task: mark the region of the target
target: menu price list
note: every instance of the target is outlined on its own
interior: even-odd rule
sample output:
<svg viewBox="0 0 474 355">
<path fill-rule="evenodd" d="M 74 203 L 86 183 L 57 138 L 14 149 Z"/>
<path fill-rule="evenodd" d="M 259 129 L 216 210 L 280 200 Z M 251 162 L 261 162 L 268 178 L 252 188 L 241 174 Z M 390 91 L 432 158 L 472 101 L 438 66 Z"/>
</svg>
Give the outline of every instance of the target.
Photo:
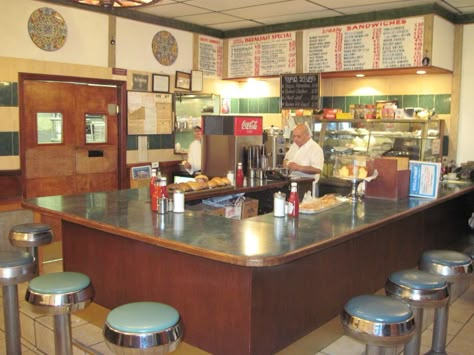
<svg viewBox="0 0 474 355">
<path fill-rule="evenodd" d="M 424 22 L 423 17 L 416 17 L 379 21 L 367 23 L 328 27 L 308 30 L 304 32 L 304 61 L 303 65 L 306 72 L 320 72 L 391 68 L 420 66 L 422 61 Z"/>
<path fill-rule="evenodd" d="M 218 78 L 222 78 L 223 72 L 223 40 L 207 36 L 199 36 L 198 59 L 199 63 L 198 65 L 199 69 L 206 75 L 212 77 Z"/>
<path fill-rule="evenodd" d="M 235 38 L 229 40 L 228 73 L 229 78 L 279 75 L 282 73 L 296 73 L 296 32 L 285 32 L 283 33 L 278 33 Z"/>
<path fill-rule="evenodd" d="M 319 74 L 301 74 L 293 75 L 291 74 L 281 75 L 280 84 L 281 109 L 298 109 L 311 108 L 315 109 L 319 108 L 319 90 L 320 78 Z"/>
</svg>

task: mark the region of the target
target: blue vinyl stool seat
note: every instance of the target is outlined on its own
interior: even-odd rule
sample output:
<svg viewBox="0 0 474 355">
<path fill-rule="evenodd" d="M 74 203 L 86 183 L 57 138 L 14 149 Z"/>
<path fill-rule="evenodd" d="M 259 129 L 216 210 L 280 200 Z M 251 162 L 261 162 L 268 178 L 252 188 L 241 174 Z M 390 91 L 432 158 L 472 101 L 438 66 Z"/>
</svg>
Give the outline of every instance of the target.
<svg viewBox="0 0 474 355">
<path fill-rule="evenodd" d="M 404 350 L 404 355 L 418 355 L 420 352 L 423 318 L 423 312 L 425 308 L 436 308 L 445 306 L 449 299 L 448 285 L 446 279 L 441 276 L 418 270 L 403 270 L 391 274 L 388 279 L 385 285 L 386 294 L 407 303 L 412 308 L 414 315 L 416 329 L 415 334 L 410 342 L 405 345 Z"/>
<path fill-rule="evenodd" d="M 183 333 L 182 323 L 178 311 L 174 308 L 166 304 L 155 302 L 136 302 L 125 304 L 113 309 L 108 315 L 104 326 L 103 333 L 107 345 L 112 352 L 116 354 L 166 354 L 175 350 L 180 343 Z"/>
<path fill-rule="evenodd" d="M 33 256 L 26 252 L 20 251 L 0 251 L 0 284 L 2 285 L 4 318 L 7 354 L 21 354 L 21 330 L 19 316 L 18 289 L 18 284 L 22 282 L 28 281 L 35 277 L 36 273 L 37 265 L 36 261 Z"/>
<path fill-rule="evenodd" d="M 428 354 L 446 354 L 446 345 L 447 331 L 449 312 L 449 304 L 470 285 L 469 279 L 473 271 L 472 258 L 466 254 L 450 250 L 430 250 L 424 252 L 421 257 L 419 263 L 419 269 L 433 274 L 444 276 L 448 284 L 449 295 L 449 300 L 446 305 L 435 309 L 435 318 L 433 328 L 433 333 L 432 348 Z"/>
<path fill-rule="evenodd" d="M 17 247 L 23 248 L 27 248 L 27 251 L 38 261 L 38 248 L 39 246 L 51 243 L 54 237 L 54 235 L 50 225 L 46 224 L 36 223 L 26 223 L 24 224 L 20 224 L 12 227 L 10 231 L 9 236 L 10 244 Z"/>
<path fill-rule="evenodd" d="M 67 355 L 72 354 L 72 344 L 71 313 L 86 308 L 92 300 L 94 293 L 89 277 L 81 273 L 75 272 L 57 272 L 36 277 L 30 281 L 25 297 L 32 310 L 37 313 L 52 315 L 54 316 L 54 327 L 55 349 L 56 354 Z"/>
<path fill-rule="evenodd" d="M 397 347 L 408 343 L 414 335 L 415 329 L 414 315 L 409 306 L 401 301 L 390 297 L 379 295 L 362 295 L 353 298 L 347 302 L 341 315 L 341 320 L 344 331 L 347 335 L 365 344 L 366 344 L 366 354 L 380 354 L 397 353 Z"/>
</svg>

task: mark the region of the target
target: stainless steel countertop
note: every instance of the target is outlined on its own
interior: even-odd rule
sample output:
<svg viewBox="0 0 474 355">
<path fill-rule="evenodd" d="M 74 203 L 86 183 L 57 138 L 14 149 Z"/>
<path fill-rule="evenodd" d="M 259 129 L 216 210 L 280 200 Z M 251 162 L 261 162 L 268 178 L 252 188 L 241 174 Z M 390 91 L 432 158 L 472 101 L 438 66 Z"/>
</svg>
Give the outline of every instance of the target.
<svg viewBox="0 0 474 355">
<path fill-rule="evenodd" d="M 148 188 L 91 193 L 68 196 L 54 196 L 34 198 L 24 201 L 23 206 L 39 212 L 59 216 L 66 221 L 77 223 L 125 237 L 134 239 L 187 253 L 244 266 L 267 266 L 276 265 L 322 249 L 356 236 L 360 232 L 404 217 L 417 211 L 445 201 L 474 191 L 474 184 L 468 182 L 452 184 L 441 183 L 438 198 L 434 199 L 411 198 L 402 200 L 367 199 L 362 202 L 352 203 L 348 202 L 317 214 L 301 215 L 297 218 L 286 217 L 282 218 L 273 217 L 272 213 L 249 218 L 244 220 L 232 220 L 199 212 L 171 213 L 161 215 L 151 211 Z"/>
</svg>

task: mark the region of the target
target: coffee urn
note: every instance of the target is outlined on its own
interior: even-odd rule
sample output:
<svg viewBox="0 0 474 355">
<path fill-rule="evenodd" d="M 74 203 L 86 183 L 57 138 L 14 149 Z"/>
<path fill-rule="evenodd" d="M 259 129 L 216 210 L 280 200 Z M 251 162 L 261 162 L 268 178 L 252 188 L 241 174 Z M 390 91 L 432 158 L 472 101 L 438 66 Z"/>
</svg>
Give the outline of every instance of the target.
<svg viewBox="0 0 474 355">
<path fill-rule="evenodd" d="M 283 161 L 285 156 L 286 150 L 285 146 L 286 142 L 283 134 L 283 130 L 275 127 L 271 127 L 264 130 L 263 138 L 266 154 L 268 158 L 267 161 L 269 169 L 275 169 L 283 167 Z"/>
</svg>

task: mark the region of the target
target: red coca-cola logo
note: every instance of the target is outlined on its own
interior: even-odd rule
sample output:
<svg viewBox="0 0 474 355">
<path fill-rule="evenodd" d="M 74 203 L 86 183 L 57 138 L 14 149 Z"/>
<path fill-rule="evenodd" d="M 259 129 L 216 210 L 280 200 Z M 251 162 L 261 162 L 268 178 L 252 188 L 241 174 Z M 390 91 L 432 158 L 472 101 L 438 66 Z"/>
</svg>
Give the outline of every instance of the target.
<svg viewBox="0 0 474 355">
<path fill-rule="evenodd" d="M 262 117 L 236 117 L 234 124 L 234 135 L 258 135 L 262 134 Z"/>
<path fill-rule="evenodd" d="M 244 130 L 254 130 L 258 128 L 258 124 L 257 120 L 247 121 L 243 120 L 241 124 L 241 128 Z"/>
</svg>

